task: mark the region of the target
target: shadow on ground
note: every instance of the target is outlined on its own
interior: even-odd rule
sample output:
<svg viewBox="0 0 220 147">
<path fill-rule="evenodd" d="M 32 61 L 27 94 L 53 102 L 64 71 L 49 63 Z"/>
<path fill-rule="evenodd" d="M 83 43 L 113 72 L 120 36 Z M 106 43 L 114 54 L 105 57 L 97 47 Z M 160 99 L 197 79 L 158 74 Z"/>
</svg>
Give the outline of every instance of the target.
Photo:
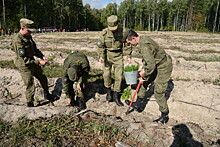
<svg viewBox="0 0 220 147">
<path fill-rule="evenodd" d="M 190 131 L 188 127 L 184 124 L 179 124 L 172 127 L 172 132 L 174 136 L 174 139 L 170 147 L 203 147 L 202 143 L 199 142 L 193 139 L 193 136 Z"/>
</svg>

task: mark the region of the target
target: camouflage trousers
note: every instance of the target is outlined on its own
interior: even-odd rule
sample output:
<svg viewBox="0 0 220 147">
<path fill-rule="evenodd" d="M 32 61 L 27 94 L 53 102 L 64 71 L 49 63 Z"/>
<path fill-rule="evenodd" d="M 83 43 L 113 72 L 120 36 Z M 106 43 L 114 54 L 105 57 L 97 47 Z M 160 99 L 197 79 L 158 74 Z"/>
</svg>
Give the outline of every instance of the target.
<svg viewBox="0 0 220 147">
<path fill-rule="evenodd" d="M 48 91 L 48 82 L 47 78 L 43 73 L 43 71 L 39 65 L 35 64 L 30 64 L 30 65 L 19 67 L 18 66 L 21 75 L 24 82 L 24 84 L 26 87 L 26 93 L 25 91 L 27 102 L 29 102 L 34 101 L 35 87 L 34 81 L 34 77 L 38 79 L 39 80 L 41 85 L 45 91 Z"/>
<path fill-rule="evenodd" d="M 165 93 L 168 86 L 168 82 L 169 82 L 173 67 L 172 64 L 172 60 L 170 56 L 168 54 L 167 57 L 167 61 L 161 65 L 158 66 L 151 75 L 147 81 L 142 84 L 137 94 L 139 98 L 143 98 L 145 97 L 147 88 L 150 83 L 154 82 L 154 96 L 159 107 L 160 112 L 163 112 L 168 113 L 169 111 L 168 104 L 167 106 L 167 101 L 165 97 Z"/>
<path fill-rule="evenodd" d="M 123 74 L 123 59 L 122 52 L 117 52 L 107 51 L 107 56 L 105 60 L 105 63 L 103 68 L 104 72 L 103 76 L 104 80 L 104 83 L 105 87 L 109 88 L 112 87 L 112 83 L 113 85 L 113 91 L 120 92 L 121 92 L 121 86 Z M 113 80 L 112 76 L 114 76 L 114 82 L 113 84 Z"/>
</svg>

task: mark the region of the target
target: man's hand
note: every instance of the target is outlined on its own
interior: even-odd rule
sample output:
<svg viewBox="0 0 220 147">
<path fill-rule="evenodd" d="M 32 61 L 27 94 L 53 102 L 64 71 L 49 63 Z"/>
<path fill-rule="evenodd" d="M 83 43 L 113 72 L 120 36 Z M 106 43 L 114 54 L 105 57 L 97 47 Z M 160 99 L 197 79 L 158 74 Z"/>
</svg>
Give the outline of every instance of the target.
<svg viewBox="0 0 220 147">
<path fill-rule="evenodd" d="M 44 56 L 43 59 L 44 60 L 39 61 L 39 63 L 42 67 L 43 66 L 48 62 L 48 58 Z"/>
<path fill-rule="evenodd" d="M 71 104 L 71 99 L 69 98 L 67 98 L 67 104 Z"/>
<path fill-rule="evenodd" d="M 39 64 L 43 66 L 47 63 L 46 62 L 45 60 L 41 60 L 40 62 L 39 60 Z"/>
<path fill-rule="evenodd" d="M 48 62 L 48 58 L 44 56 L 43 59 L 45 62 Z"/>
<path fill-rule="evenodd" d="M 104 59 L 101 57 L 100 56 L 99 61 L 100 63 L 104 63 Z"/>
<path fill-rule="evenodd" d="M 81 91 L 81 87 L 80 84 L 81 84 L 80 81 L 77 85 L 77 91 Z"/>
<path fill-rule="evenodd" d="M 140 74 L 141 77 L 144 77 L 145 72 L 143 68 L 142 68 L 139 74 Z"/>
<path fill-rule="evenodd" d="M 132 59 L 130 58 L 127 59 L 129 63 L 130 65 L 132 63 Z"/>
</svg>

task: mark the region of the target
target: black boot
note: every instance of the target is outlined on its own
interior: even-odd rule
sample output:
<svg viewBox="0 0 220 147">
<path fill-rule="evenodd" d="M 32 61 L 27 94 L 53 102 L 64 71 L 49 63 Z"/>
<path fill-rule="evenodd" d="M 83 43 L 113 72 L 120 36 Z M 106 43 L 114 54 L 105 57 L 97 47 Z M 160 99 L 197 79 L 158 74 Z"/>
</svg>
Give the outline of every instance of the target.
<svg viewBox="0 0 220 147">
<path fill-rule="evenodd" d="M 166 113 L 162 112 L 160 118 L 157 119 L 152 122 L 157 122 L 158 123 L 159 122 L 164 124 L 168 122 L 169 118 L 168 113 Z"/>
<path fill-rule="evenodd" d="M 81 111 L 82 110 L 83 110 L 87 108 L 86 104 L 83 99 L 82 101 L 82 98 L 78 98 L 78 96 L 76 99 L 76 103 Z"/>
<path fill-rule="evenodd" d="M 107 88 L 107 93 L 106 100 L 109 102 L 113 102 L 112 92 L 111 88 Z"/>
<path fill-rule="evenodd" d="M 120 93 L 115 91 L 114 90 L 113 98 L 117 105 L 119 106 L 123 106 L 125 105 L 121 102 L 120 97 Z"/>
<path fill-rule="evenodd" d="M 34 105 L 32 101 L 31 102 L 27 102 L 27 106 L 30 107 L 34 107 Z"/>
<path fill-rule="evenodd" d="M 72 106 L 76 106 L 77 105 L 75 100 L 73 99 L 71 99 L 71 101 L 70 105 Z"/>
<path fill-rule="evenodd" d="M 50 92 L 45 90 L 44 93 L 44 99 L 48 99 L 46 100 L 53 101 L 54 100 L 53 96 L 49 93 Z"/>
<path fill-rule="evenodd" d="M 144 109 L 143 98 L 140 98 L 138 97 L 135 103 L 134 101 L 132 104 L 132 108 L 137 111 L 140 112 L 142 112 Z M 125 100 L 125 103 L 128 105 L 130 105 L 131 100 L 130 102 L 130 100 Z"/>
</svg>

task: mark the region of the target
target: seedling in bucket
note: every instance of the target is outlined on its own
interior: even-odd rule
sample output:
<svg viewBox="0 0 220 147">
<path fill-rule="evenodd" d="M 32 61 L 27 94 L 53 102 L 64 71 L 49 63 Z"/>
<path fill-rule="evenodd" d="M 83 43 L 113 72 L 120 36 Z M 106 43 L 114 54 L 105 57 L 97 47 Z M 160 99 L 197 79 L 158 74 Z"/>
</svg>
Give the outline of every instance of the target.
<svg viewBox="0 0 220 147">
<path fill-rule="evenodd" d="M 137 82 L 137 77 L 138 73 L 139 65 L 129 65 L 125 67 L 124 70 L 124 74 L 126 82 L 126 83 L 130 85 L 138 83 Z"/>
</svg>

